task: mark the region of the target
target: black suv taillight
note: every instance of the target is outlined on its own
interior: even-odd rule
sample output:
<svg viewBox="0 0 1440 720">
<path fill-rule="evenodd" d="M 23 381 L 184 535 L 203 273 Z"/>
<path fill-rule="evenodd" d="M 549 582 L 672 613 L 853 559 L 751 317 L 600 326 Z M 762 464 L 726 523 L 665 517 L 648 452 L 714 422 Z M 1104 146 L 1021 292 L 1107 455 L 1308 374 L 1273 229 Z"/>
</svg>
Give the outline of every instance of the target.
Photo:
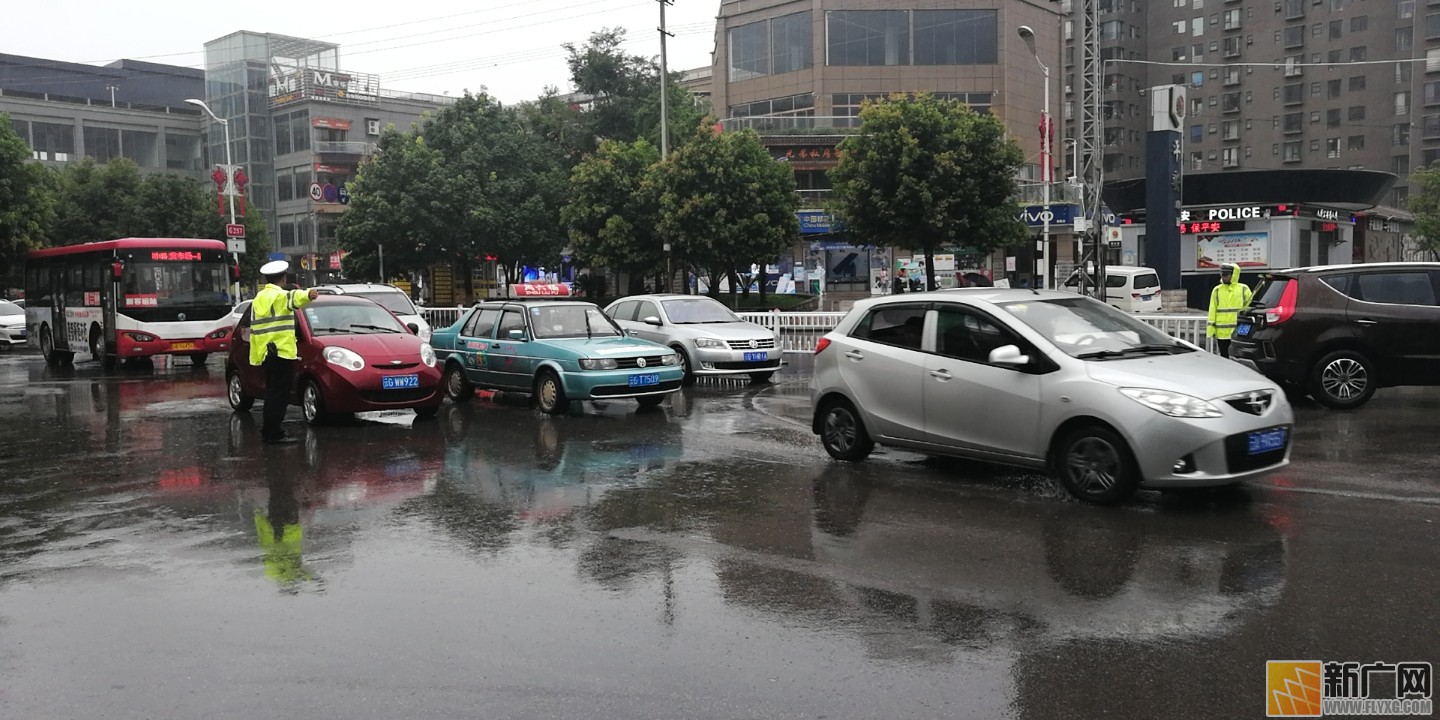
<svg viewBox="0 0 1440 720">
<path fill-rule="evenodd" d="M 1281 324 L 1291 318 L 1295 313 L 1298 295 L 1298 281 L 1294 279 L 1286 279 L 1286 284 L 1279 301 L 1274 307 L 1265 309 L 1264 317 L 1267 325 Z"/>
</svg>

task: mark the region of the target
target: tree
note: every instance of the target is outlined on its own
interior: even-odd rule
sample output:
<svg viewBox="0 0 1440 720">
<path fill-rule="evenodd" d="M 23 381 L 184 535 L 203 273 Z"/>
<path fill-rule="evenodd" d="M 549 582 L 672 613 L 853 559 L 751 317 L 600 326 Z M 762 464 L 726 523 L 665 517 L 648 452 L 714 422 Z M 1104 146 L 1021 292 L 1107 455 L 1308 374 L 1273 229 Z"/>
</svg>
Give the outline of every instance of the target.
<svg viewBox="0 0 1440 720">
<path fill-rule="evenodd" d="M 141 186 L 142 178 L 138 168 L 132 161 L 122 157 L 101 165 L 89 156 L 78 162 L 69 164 L 58 172 L 57 212 L 48 236 L 52 245 L 67 245 L 108 240 L 136 235 L 133 231 L 142 212 Z"/>
<path fill-rule="evenodd" d="M 47 228 L 53 220 L 53 176 L 45 167 L 28 162 L 31 153 L 25 142 L 15 133 L 7 115 L 0 113 L 0 290 L 11 284 L 18 284 L 18 270 L 26 253 L 44 246 Z"/>
<path fill-rule="evenodd" d="M 1435 260 L 1440 261 L 1440 167 L 1428 167 L 1414 173 L 1411 178 L 1412 184 L 1418 185 L 1419 192 L 1409 199 L 1409 209 L 1413 212 L 1418 245 L 1421 250 L 1429 252 Z"/>
<path fill-rule="evenodd" d="M 923 94 L 912 97 L 893 97 L 884 102 L 868 103 L 861 109 L 861 132 L 840 143 L 841 160 L 829 174 L 834 188 L 833 208 L 852 232 L 869 242 L 924 252 L 928 287 L 935 287 L 933 253 L 942 246 L 962 244 L 988 251 L 1023 241 L 1029 232 L 1018 220 L 1016 175 L 1024 159 L 1023 151 L 1007 137 L 1004 124 L 994 115 L 977 113 L 963 104 Z"/>
<path fill-rule="evenodd" d="M 598 151 L 577 165 L 571 175 L 569 202 L 562 208 L 561 215 L 579 264 L 605 267 L 628 273 L 633 283 L 658 267 L 663 259 L 662 243 L 655 233 L 658 216 L 658 197 L 650 174 L 660 159 L 658 149 L 642 139 L 628 144 L 613 140 L 602 143 Z"/>
<path fill-rule="evenodd" d="M 514 278 L 523 263 L 557 263 L 564 238 L 558 218 L 568 172 L 561 149 L 523 123 L 519 114 L 485 95 L 468 95 L 441 111 L 415 132 L 386 131 L 374 158 L 362 166 L 353 187 L 351 209 L 342 217 L 336 233 L 339 245 L 355 254 L 347 258 L 346 274 L 371 277 L 378 259 L 376 248 L 383 243 L 387 266 L 411 270 L 438 263 L 458 265 L 470 291 L 471 270 L 482 257 L 495 256 Z"/>
<path fill-rule="evenodd" d="M 589 109 L 582 114 L 595 138 L 629 142 L 643 138 L 655 145 L 660 146 L 660 88 L 658 63 L 654 59 L 626 53 L 621 47 L 625 39 L 625 29 L 615 28 L 593 33 L 586 44 L 579 48 L 569 43 L 563 46 L 568 52 L 567 61 L 575 91 L 590 96 Z M 692 94 L 679 86 L 680 73 L 670 73 L 666 81 L 670 138 L 682 142 L 693 136 L 692 131 L 702 122 L 706 109 L 697 105 Z"/>
<path fill-rule="evenodd" d="M 659 165 L 655 181 L 660 194 L 660 215 L 658 226 L 662 237 L 668 239 L 679 256 L 710 270 L 712 294 L 718 286 L 719 272 L 729 276 L 732 299 L 736 288 L 735 268 L 758 264 L 763 268 L 798 236 L 797 197 L 791 166 L 774 160 L 752 130 L 716 134 L 707 127 L 700 127 L 675 151 Z M 760 295 L 763 304 L 765 285 L 762 278 Z"/>
</svg>

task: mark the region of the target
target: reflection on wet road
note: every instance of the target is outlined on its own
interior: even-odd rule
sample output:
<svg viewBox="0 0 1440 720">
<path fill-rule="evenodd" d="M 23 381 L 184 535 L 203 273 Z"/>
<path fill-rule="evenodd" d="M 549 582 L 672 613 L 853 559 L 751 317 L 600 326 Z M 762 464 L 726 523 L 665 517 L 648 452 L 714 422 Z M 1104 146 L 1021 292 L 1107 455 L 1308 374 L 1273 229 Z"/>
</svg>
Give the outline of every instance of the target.
<svg viewBox="0 0 1440 720">
<path fill-rule="evenodd" d="M 305 441 L 290 449 L 260 445 L 256 415 L 230 413 L 218 369 L 48 370 L 32 354 L 0 353 L 0 718 L 228 718 L 233 717 L 916 718 L 1262 717 L 1265 659 L 1430 660 L 1434 659 L 1440 473 L 1429 448 L 1440 392 L 1388 391 L 1360 412 L 1332 414 L 1301 402 L 1294 465 L 1281 475 L 1239 490 L 1171 496 L 1147 493 L 1120 509 L 1081 506 L 1035 474 L 891 451 L 858 466 L 831 462 L 808 431 L 804 374 L 793 370 L 767 386 L 697 386 L 653 412 L 615 401 L 550 419 L 513 396 L 444 408 L 436 420 L 416 423 L 410 413 L 372 415 L 318 429 L 293 428 Z"/>
</svg>

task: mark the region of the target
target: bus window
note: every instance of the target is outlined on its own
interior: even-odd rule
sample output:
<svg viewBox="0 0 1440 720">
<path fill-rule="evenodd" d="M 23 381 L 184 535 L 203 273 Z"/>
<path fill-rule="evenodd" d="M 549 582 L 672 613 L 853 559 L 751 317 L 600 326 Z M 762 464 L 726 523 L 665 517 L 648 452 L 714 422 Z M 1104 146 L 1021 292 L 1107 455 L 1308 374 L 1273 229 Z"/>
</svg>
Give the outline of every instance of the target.
<svg viewBox="0 0 1440 720">
<path fill-rule="evenodd" d="M 70 268 L 64 290 L 65 304 L 70 307 L 84 307 L 84 287 L 83 268 L 77 265 Z"/>
<path fill-rule="evenodd" d="M 50 275 L 49 268 L 37 263 L 27 268 L 25 288 L 27 307 L 50 307 Z"/>
</svg>

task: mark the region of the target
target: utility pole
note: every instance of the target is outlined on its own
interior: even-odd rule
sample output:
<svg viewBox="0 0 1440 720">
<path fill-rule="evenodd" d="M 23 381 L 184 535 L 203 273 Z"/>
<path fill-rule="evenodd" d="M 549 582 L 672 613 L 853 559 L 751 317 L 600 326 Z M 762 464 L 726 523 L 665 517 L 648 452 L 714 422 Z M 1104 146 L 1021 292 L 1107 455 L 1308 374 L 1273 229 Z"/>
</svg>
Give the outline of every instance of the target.
<svg viewBox="0 0 1440 720">
<path fill-rule="evenodd" d="M 1084 168 L 1076 171 L 1083 188 L 1088 188 L 1082 200 L 1083 215 L 1089 219 L 1087 232 L 1082 241 L 1083 249 L 1079 274 L 1081 292 L 1104 300 L 1105 246 L 1103 207 L 1103 119 L 1101 107 L 1103 60 L 1100 55 L 1100 0 L 1078 0 L 1072 4 L 1075 27 L 1081 28 L 1080 126 L 1079 142 L 1083 148 Z"/>
<path fill-rule="evenodd" d="M 674 0 L 658 0 L 660 13 L 658 30 L 660 42 L 660 145 L 662 160 L 668 155 L 669 144 L 668 137 L 668 83 L 667 40 L 672 34 L 666 30 L 665 8 Z M 667 241 L 664 245 L 666 261 L 666 287 L 673 290 L 674 278 L 672 263 L 671 245 Z M 686 284 L 686 294 L 688 294 L 688 281 Z"/>
</svg>

